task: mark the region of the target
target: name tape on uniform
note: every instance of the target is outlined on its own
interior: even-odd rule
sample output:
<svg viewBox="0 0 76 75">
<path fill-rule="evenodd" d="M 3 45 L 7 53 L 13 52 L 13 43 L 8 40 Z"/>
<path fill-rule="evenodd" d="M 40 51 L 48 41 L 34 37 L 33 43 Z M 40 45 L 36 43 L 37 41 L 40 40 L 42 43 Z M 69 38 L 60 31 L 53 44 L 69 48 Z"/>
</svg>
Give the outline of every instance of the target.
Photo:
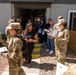
<svg viewBox="0 0 76 75">
<path fill-rule="evenodd" d="M 7 52 L 9 50 L 5 47 L 0 47 L 0 53 L 5 52 Z"/>
</svg>

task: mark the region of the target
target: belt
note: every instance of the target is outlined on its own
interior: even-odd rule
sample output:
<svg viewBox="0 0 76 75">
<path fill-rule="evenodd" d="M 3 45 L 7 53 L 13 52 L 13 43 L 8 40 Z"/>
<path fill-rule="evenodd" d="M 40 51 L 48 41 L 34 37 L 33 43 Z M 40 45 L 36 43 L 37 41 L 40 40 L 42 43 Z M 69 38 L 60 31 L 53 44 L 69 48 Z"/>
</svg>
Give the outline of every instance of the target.
<svg viewBox="0 0 76 75">
<path fill-rule="evenodd" d="M 53 39 L 55 38 L 51 36 L 47 36 L 48 38 Z"/>
</svg>

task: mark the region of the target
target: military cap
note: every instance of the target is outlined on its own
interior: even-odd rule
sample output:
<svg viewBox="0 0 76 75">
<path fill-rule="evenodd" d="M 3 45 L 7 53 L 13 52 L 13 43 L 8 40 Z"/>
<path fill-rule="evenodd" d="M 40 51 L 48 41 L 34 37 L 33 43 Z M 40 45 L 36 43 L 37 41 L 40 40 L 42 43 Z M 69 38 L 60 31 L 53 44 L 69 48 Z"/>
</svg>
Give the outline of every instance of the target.
<svg viewBox="0 0 76 75">
<path fill-rule="evenodd" d="M 15 23 L 17 22 L 13 23 L 10 23 L 7 27 L 7 29 L 21 29 L 21 27 L 20 23 Z"/>
<path fill-rule="evenodd" d="M 9 19 L 8 24 L 9 22 L 9 24 L 14 22 L 14 20 L 13 19 Z"/>
<path fill-rule="evenodd" d="M 62 16 L 58 16 L 58 19 L 63 19 L 63 17 Z"/>
<path fill-rule="evenodd" d="M 63 25 L 66 26 L 67 24 L 66 20 L 64 19 L 60 19 L 59 21 L 59 25 Z"/>
</svg>

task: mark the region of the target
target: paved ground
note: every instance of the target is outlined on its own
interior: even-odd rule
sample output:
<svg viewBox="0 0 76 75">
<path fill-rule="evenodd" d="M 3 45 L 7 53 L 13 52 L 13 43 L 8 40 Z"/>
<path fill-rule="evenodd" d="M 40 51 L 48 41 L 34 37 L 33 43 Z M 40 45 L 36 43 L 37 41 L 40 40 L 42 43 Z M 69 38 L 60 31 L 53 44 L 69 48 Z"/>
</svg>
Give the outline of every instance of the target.
<svg viewBox="0 0 76 75">
<path fill-rule="evenodd" d="M 37 59 L 33 59 L 31 64 L 31 68 L 27 68 L 27 65 L 23 65 L 22 67 L 24 70 L 26 74 L 27 75 L 39 75 L 39 65 L 38 64 L 40 63 L 40 59 L 39 58 Z M 6 67 L 4 71 L 1 75 L 9 75 L 8 69 L 9 70 L 7 65 L 7 69 Z"/>
<path fill-rule="evenodd" d="M 6 67 L 7 67 L 8 63 L 8 61 L 6 57 L 0 56 L 0 75 L 1 75 L 1 74 Z"/>
<path fill-rule="evenodd" d="M 49 52 L 44 51 L 47 49 L 43 46 L 41 46 L 40 54 L 40 58 L 37 58 L 33 59 L 31 65 L 32 65 L 30 69 L 27 68 L 27 65 L 24 65 L 22 66 L 26 73 L 26 75 L 55 75 L 56 74 L 56 70 L 53 68 L 56 67 L 55 53 L 54 55 L 54 53 L 51 55 L 49 55 Z M 68 50 L 67 53 L 66 61 L 65 62 L 67 66 L 70 66 L 76 64 L 76 55 L 70 50 Z M 8 72 L 8 67 L 7 67 L 2 74 L 3 75 L 9 75 Z M 5 61 L 6 61 L 6 60 L 5 59 Z M 0 69 L 1 69 L 1 68 L 0 67 Z"/>
<path fill-rule="evenodd" d="M 39 68 L 41 67 L 39 65 L 40 64 L 40 46 L 42 45 L 37 43 L 35 44 L 35 47 L 32 56 L 33 58 L 31 63 L 31 68 L 27 68 L 27 64 L 25 65 L 23 64 L 22 68 L 23 68 L 26 74 L 26 75 L 39 75 L 40 69 Z M 1 74 L 0 75 L 9 75 L 8 70 L 9 70 L 9 66 L 7 64 L 5 64 L 2 67 L 4 67 L 4 69 L 3 70 L 1 70 Z M 5 58 L 6 59 L 6 61 L 4 61 L 4 59 L 3 58 L 1 58 L 2 61 L 0 62 L 2 63 L 7 61 L 7 58 Z M 8 66 L 6 67 L 6 65 Z M 4 72 L 2 73 L 2 72 Z M 5 67 L 6 67 L 6 68 Z M 4 70 L 4 71 L 3 71 Z"/>
<path fill-rule="evenodd" d="M 49 52 L 44 51 L 47 49 L 43 47 L 45 46 L 43 46 L 41 47 L 40 56 L 41 54 L 40 61 L 40 74 L 38 75 L 56 75 L 56 70 L 53 68 L 56 67 L 56 62 L 57 62 L 55 58 L 55 53 L 54 53 L 51 55 L 49 55 Z M 75 64 L 76 64 L 76 55 L 70 50 L 67 51 L 67 56 L 65 62 L 66 66 L 71 66 Z"/>
</svg>

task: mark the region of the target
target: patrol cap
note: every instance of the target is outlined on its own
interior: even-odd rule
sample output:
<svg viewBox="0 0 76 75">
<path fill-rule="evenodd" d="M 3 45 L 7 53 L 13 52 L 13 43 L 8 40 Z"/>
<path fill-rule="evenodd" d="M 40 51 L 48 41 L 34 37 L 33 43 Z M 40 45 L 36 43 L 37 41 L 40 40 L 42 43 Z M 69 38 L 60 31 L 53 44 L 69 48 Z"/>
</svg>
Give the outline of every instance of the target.
<svg viewBox="0 0 76 75">
<path fill-rule="evenodd" d="M 15 20 L 11 19 L 8 21 L 15 22 L 13 21 Z"/>
<path fill-rule="evenodd" d="M 7 29 L 21 29 L 21 27 L 20 23 L 12 23 L 8 25 Z"/>
<path fill-rule="evenodd" d="M 8 24 L 9 22 L 9 24 L 14 22 L 14 20 L 13 19 L 9 19 Z"/>
<path fill-rule="evenodd" d="M 58 19 L 63 19 L 63 17 L 62 16 L 58 16 Z"/>
<path fill-rule="evenodd" d="M 60 21 L 59 19 L 59 26 L 62 25 L 64 25 L 64 28 L 67 24 L 67 23 L 65 19 L 61 19 Z"/>
</svg>

